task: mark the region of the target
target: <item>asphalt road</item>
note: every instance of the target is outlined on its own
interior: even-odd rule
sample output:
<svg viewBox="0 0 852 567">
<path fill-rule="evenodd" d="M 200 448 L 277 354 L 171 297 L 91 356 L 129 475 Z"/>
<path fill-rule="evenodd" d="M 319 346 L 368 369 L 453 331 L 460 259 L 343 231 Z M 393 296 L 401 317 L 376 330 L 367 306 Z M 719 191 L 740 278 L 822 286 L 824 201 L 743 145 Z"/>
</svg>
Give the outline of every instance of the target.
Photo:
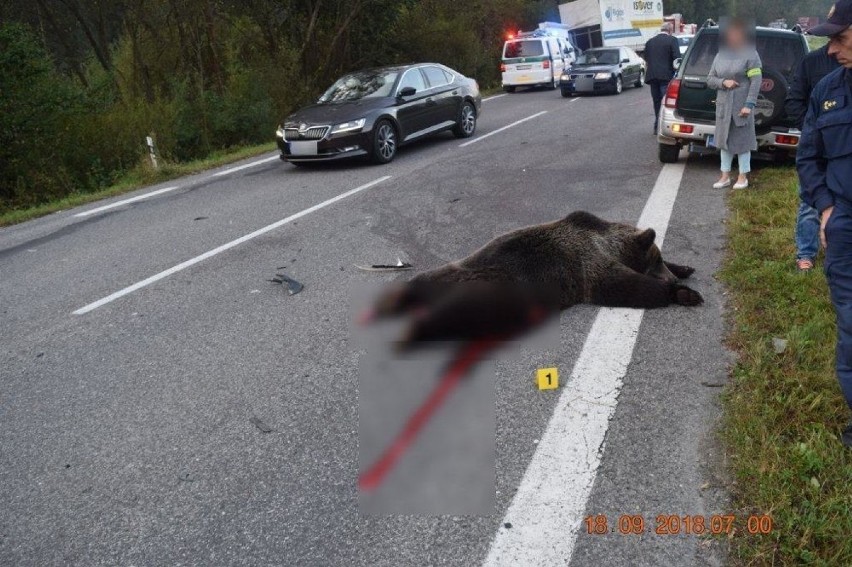
<svg viewBox="0 0 852 567">
<path fill-rule="evenodd" d="M 174 181 L 4 229 L 0 237 L 0 565 L 481 565 L 511 523 L 506 516 L 555 411 L 561 390 L 540 392 L 532 382 L 535 368 L 556 366 L 567 381 L 599 310 L 583 305 L 562 314 L 555 344 L 519 349 L 498 357 L 492 396 L 496 396 L 495 497 L 492 515 L 376 516 L 359 513 L 356 483 L 359 464 L 359 364 L 365 352 L 350 333 L 350 301 L 360 288 L 395 278 L 355 270 L 354 264 L 388 263 L 401 256 L 423 270 L 464 255 L 507 230 L 586 210 L 611 220 L 637 222 L 663 169 L 656 157 L 649 93 L 644 88 L 613 96 L 562 99 L 556 91 L 522 92 L 485 101 L 476 138 L 466 145 L 446 134 L 402 150 L 394 163 L 380 167 L 354 163 L 304 169 L 261 158 Z M 724 296 L 714 277 L 723 249 L 724 194 L 709 188 L 717 173 L 714 159 L 691 159 L 678 186 L 663 251 L 670 260 L 697 268 L 693 284 L 706 298 L 702 308 L 672 308 L 645 312 L 616 404 L 612 404 L 598 463 L 589 469 L 590 492 L 571 516 L 643 514 L 651 529 L 656 515 L 727 513 L 714 432 L 728 359 L 721 345 Z M 577 521 L 550 527 L 561 548 L 557 564 L 705 565 L 722 563 L 724 551 L 704 538 L 682 535 L 589 535 Z M 422 446 L 439 448 L 465 416 L 463 406 L 423 433 Z M 293 297 L 266 280 L 282 268 L 306 287 Z M 171 187 L 177 188 L 93 213 L 88 212 Z M 569 506 L 557 496 L 542 507 Z"/>
</svg>

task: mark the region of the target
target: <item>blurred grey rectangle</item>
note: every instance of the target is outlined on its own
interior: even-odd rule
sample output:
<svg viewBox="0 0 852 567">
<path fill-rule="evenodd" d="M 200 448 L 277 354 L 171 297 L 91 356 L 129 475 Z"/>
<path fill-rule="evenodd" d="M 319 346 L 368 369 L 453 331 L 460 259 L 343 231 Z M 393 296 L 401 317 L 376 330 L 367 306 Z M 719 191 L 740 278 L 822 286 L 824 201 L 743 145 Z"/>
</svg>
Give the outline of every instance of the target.
<svg viewBox="0 0 852 567">
<path fill-rule="evenodd" d="M 370 515 L 404 514 L 409 515 L 491 515 L 495 509 L 495 364 L 493 360 L 485 360 L 476 365 L 449 393 L 376 487 L 370 490 L 359 489 L 359 505 L 362 513 Z M 402 358 L 389 350 L 365 354 L 360 361 L 359 402 L 359 475 L 363 474 L 375 464 L 399 435 L 409 420 L 432 394 L 459 349 L 453 348 L 432 348 Z"/>
</svg>

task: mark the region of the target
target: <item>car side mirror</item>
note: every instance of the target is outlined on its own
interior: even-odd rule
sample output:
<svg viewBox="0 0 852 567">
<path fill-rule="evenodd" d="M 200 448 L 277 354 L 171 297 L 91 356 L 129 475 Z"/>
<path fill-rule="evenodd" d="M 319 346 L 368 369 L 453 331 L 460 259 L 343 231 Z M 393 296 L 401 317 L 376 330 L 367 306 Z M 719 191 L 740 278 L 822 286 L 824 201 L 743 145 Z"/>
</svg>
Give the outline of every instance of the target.
<svg viewBox="0 0 852 567">
<path fill-rule="evenodd" d="M 678 58 L 673 62 L 673 66 L 675 70 L 678 70 L 680 67 L 682 63 L 683 59 L 682 58 Z"/>
<path fill-rule="evenodd" d="M 417 93 L 417 89 L 411 86 L 406 86 L 401 89 L 398 93 L 399 98 L 400 97 L 409 97 Z"/>
<path fill-rule="evenodd" d="M 574 49 L 569 47 L 566 47 L 564 50 L 564 54 L 566 55 L 570 55 L 574 53 Z"/>
</svg>

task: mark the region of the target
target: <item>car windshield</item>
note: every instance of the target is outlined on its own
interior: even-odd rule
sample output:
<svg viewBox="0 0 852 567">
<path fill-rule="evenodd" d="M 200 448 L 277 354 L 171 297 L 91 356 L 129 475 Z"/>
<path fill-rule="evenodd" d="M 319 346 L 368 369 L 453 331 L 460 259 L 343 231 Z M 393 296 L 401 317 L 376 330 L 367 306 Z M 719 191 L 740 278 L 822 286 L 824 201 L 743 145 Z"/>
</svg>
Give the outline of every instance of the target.
<svg viewBox="0 0 852 567">
<path fill-rule="evenodd" d="M 584 54 L 577 58 L 575 65 L 614 65 L 619 63 L 619 50 L 587 50 Z"/>
<path fill-rule="evenodd" d="M 333 103 L 360 100 L 366 98 L 389 97 L 398 75 L 397 71 L 378 70 L 376 71 L 363 71 L 349 74 L 342 77 L 331 86 L 319 99 L 319 103 Z"/>
<path fill-rule="evenodd" d="M 801 41 L 799 36 L 782 37 L 775 35 L 758 35 L 756 39 L 756 47 L 764 68 L 775 71 L 790 79 L 798 63 L 805 54 Z M 685 64 L 684 74 L 689 75 L 696 75 L 701 76 L 708 75 L 719 48 L 719 34 L 707 34 L 699 35 Z"/>
<path fill-rule="evenodd" d="M 544 55 L 543 43 L 539 40 L 525 40 L 521 41 L 506 42 L 504 50 L 504 58 L 509 59 L 515 58 L 538 57 Z"/>
</svg>

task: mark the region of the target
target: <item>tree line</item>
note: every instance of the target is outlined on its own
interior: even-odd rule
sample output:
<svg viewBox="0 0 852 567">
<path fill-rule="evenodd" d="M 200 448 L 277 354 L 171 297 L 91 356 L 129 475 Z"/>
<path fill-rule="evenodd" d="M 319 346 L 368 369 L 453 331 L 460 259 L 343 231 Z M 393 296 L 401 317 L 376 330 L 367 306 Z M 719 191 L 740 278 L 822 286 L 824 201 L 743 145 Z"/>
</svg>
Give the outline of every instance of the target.
<svg viewBox="0 0 852 567">
<path fill-rule="evenodd" d="M 342 73 L 354 69 L 401 62 L 438 61 L 477 79 L 484 88 L 499 84 L 499 50 L 507 30 L 532 29 L 541 20 L 558 20 L 557 0 L 221 0 L 5 0 L 0 6 L 0 210 L 32 205 L 72 193 L 94 190 L 113 183 L 127 171 L 145 168 L 145 136 L 154 136 L 161 155 L 169 163 L 208 156 L 212 151 L 271 140 L 278 121 L 296 107 L 314 99 Z M 679 10 L 695 21 L 727 12 L 734 4 L 776 14 L 775 5 L 829 4 L 820 0 L 669 0 L 666 11 Z"/>
</svg>

